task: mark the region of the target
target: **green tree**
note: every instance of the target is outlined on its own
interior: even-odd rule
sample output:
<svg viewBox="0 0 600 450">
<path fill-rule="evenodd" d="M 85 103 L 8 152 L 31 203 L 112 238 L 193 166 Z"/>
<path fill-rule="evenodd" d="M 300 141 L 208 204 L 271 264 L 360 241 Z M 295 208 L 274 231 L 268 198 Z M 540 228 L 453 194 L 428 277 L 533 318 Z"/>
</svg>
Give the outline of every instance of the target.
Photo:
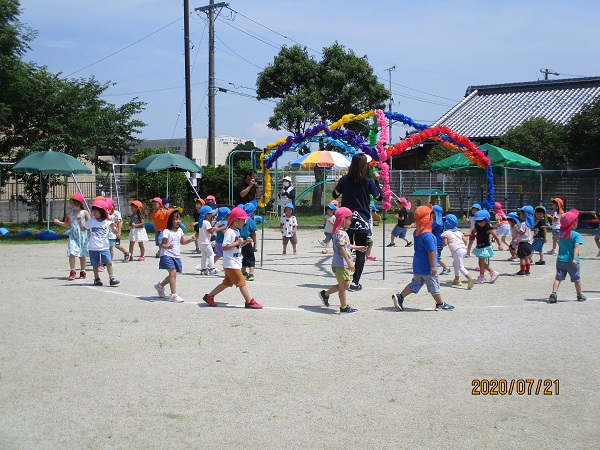
<svg viewBox="0 0 600 450">
<path fill-rule="evenodd" d="M 259 156 L 262 150 L 256 147 L 252 141 L 246 141 L 245 143 L 241 143 L 235 146 L 229 154 L 228 159 L 232 167 L 236 167 L 240 163 L 244 161 L 251 162 L 253 155 L 254 157 L 255 168 L 259 167 Z M 229 160 L 229 155 L 236 150 L 240 150 L 253 151 L 254 153 L 252 154 L 248 152 L 236 152 Z"/>
<path fill-rule="evenodd" d="M 600 167 L 600 97 L 593 102 L 584 106 L 578 113 L 571 118 L 566 127 L 568 144 L 572 157 L 572 161 L 574 165 L 580 168 L 589 168 Z"/>
<path fill-rule="evenodd" d="M 228 186 L 229 167 L 225 165 L 214 166 L 208 165 L 203 167 L 204 171 L 201 178 L 197 180 L 197 192 L 204 198 L 208 195 L 214 195 L 219 204 L 227 204 L 229 197 L 229 184 Z"/>
<path fill-rule="evenodd" d="M 567 138 L 565 126 L 559 123 L 550 121 L 544 118 L 534 118 L 528 120 L 517 126 L 510 129 L 493 144 L 512 151 L 541 163 L 545 169 L 554 169 L 563 168 L 570 162 L 572 158 L 568 151 Z"/>
</svg>

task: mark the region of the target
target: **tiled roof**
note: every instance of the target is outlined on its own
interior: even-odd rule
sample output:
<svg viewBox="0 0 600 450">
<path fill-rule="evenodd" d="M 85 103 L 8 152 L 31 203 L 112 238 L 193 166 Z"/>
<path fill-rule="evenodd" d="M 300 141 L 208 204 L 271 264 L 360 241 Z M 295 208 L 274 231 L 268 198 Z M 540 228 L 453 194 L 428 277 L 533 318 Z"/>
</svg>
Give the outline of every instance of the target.
<svg viewBox="0 0 600 450">
<path fill-rule="evenodd" d="M 502 135 L 511 127 L 517 126 L 529 119 L 539 117 L 564 124 L 584 106 L 600 96 L 600 77 L 583 78 L 491 85 L 471 86 L 467 90 L 465 99 L 440 118 L 434 125 L 446 125 L 456 132 L 472 139 L 493 138 Z"/>
</svg>

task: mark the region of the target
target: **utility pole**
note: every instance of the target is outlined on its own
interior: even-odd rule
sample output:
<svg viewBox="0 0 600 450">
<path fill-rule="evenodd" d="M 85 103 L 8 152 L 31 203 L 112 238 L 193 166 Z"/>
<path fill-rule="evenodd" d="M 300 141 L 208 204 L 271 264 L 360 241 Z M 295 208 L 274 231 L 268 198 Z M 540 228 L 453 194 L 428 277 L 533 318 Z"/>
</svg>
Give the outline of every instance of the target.
<svg viewBox="0 0 600 450">
<path fill-rule="evenodd" d="M 190 44 L 189 13 L 189 0 L 184 0 L 184 26 L 185 68 L 185 76 L 186 120 L 186 157 L 193 160 L 193 141 L 192 128 L 191 105 L 191 84 L 190 61 Z"/>
<path fill-rule="evenodd" d="M 392 98 L 391 72 L 395 70 L 396 68 L 394 64 L 393 66 L 387 69 L 384 71 L 388 71 L 389 79 L 389 112 L 391 113 L 392 112 L 392 108 L 393 96 Z M 392 146 L 392 120 L 390 117 L 388 125 L 389 131 L 389 140 L 388 144 Z"/>
<path fill-rule="evenodd" d="M 214 0 L 210 0 L 210 5 L 196 8 L 195 11 L 202 11 L 207 13 L 209 24 L 209 66 L 208 89 L 208 106 L 209 110 L 208 131 L 208 164 L 214 166 L 215 166 L 215 90 L 214 63 L 214 31 L 215 9 L 229 6 L 229 4 L 222 2 L 215 4 Z"/>
<path fill-rule="evenodd" d="M 544 79 L 546 82 L 549 78 L 548 77 L 548 75 L 554 75 L 558 76 L 561 75 L 552 69 L 543 68 L 539 70 L 543 75 L 544 73 Z"/>
</svg>

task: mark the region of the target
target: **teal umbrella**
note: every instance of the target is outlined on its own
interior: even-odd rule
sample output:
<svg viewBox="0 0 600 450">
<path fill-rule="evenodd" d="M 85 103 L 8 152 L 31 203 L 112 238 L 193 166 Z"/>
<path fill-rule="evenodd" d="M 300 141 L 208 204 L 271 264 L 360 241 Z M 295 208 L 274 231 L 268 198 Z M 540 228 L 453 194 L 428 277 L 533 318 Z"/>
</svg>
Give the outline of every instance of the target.
<svg viewBox="0 0 600 450">
<path fill-rule="evenodd" d="M 152 155 L 145 158 L 130 168 L 135 172 L 142 172 L 153 173 L 165 170 L 174 170 L 197 173 L 203 174 L 203 169 L 190 159 L 184 156 L 174 153 L 170 153 L 166 152 Z M 198 197 L 198 195 L 188 176 L 188 181 Z M 168 173 L 167 175 L 167 197 L 169 196 Z"/>
<path fill-rule="evenodd" d="M 39 173 L 61 175 L 67 175 L 71 174 L 75 182 L 80 193 L 83 194 L 74 174 L 90 174 L 93 172 L 80 161 L 72 156 L 64 153 L 49 150 L 33 153 L 23 158 L 13 165 L 11 171 L 18 173 Z M 48 196 L 48 204 L 47 209 L 48 221 L 47 228 L 49 232 L 50 218 L 50 199 Z M 48 192 L 50 188 L 50 180 L 48 180 Z M 87 203 L 84 198 L 85 206 L 89 209 Z"/>
</svg>

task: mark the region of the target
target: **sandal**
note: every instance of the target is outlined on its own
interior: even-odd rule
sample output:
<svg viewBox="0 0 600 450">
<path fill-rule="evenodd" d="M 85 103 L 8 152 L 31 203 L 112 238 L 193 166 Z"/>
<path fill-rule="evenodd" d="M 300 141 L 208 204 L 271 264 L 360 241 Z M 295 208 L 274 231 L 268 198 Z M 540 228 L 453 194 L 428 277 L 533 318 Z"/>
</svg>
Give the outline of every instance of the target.
<svg viewBox="0 0 600 450">
<path fill-rule="evenodd" d="M 137 258 L 137 261 L 144 261 L 145 259 L 145 257 L 143 256 L 141 256 Z"/>
</svg>

